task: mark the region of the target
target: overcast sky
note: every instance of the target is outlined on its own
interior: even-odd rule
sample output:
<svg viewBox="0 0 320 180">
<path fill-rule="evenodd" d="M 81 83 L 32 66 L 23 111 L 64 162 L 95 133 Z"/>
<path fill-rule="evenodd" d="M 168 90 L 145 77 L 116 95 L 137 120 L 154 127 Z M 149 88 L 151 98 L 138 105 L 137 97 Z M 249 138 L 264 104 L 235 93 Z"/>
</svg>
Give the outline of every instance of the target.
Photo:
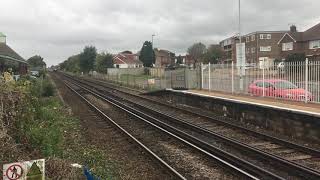
<svg viewBox="0 0 320 180">
<path fill-rule="evenodd" d="M 79 53 L 87 45 L 95 45 L 99 52 L 106 51 L 113 53 L 125 50 L 138 51 L 145 40 L 151 40 L 151 35 L 156 34 L 154 41 L 154 47 L 172 50 L 178 54 L 185 53 L 187 48 L 195 42 L 202 42 L 206 44 L 213 44 L 237 33 L 238 5 L 238 0 L 120 0 L 7 0 L 0 3 L 0 31 L 7 35 L 7 43 L 26 59 L 33 55 L 38 54 L 45 58 L 48 65 L 58 64 L 71 55 Z M 319 10 L 320 0 L 242 0 L 242 29 L 244 33 L 261 30 L 287 30 L 290 24 L 297 24 L 298 30 L 302 31 L 320 22 L 320 15 Z"/>
</svg>

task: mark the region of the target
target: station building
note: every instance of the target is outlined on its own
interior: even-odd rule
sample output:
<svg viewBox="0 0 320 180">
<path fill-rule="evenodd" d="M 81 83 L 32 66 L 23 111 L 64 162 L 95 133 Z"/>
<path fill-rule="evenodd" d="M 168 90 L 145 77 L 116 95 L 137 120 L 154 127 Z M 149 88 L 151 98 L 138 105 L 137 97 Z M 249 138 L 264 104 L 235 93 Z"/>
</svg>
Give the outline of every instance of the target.
<svg viewBox="0 0 320 180">
<path fill-rule="evenodd" d="M 9 71 L 10 68 L 14 74 L 17 74 L 22 75 L 26 74 L 28 70 L 28 66 L 27 61 L 23 58 L 10 47 L 7 44 L 7 40 L 6 36 L 2 33 L 0 31 L 0 71 L 1 75 L 3 72 Z"/>
</svg>

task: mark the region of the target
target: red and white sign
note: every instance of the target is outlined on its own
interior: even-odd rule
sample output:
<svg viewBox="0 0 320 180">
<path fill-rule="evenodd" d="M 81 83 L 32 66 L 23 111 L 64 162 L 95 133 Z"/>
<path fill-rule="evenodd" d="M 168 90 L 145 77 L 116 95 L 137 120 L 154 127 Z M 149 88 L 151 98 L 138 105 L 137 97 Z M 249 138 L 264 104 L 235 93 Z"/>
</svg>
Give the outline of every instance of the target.
<svg viewBox="0 0 320 180">
<path fill-rule="evenodd" d="M 5 176 L 10 180 L 16 180 L 22 177 L 23 173 L 24 173 L 21 164 L 14 164 L 10 166 L 6 169 L 6 171 Z"/>
<path fill-rule="evenodd" d="M 3 180 L 27 180 L 27 175 L 31 168 L 32 164 L 34 164 L 34 162 L 36 166 L 39 170 L 41 174 L 40 176 L 41 176 L 43 180 L 45 179 L 45 161 L 44 159 L 40 159 L 38 160 L 33 160 L 29 161 L 12 163 L 3 165 Z"/>
</svg>

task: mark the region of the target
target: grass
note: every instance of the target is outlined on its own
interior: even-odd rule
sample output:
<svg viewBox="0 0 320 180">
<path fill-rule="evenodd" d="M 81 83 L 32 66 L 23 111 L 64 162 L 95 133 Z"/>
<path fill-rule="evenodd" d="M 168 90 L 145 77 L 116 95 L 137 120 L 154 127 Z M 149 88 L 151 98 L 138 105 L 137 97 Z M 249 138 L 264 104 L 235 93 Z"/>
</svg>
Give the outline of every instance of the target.
<svg viewBox="0 0 320 180">
<path fill-rule="evenodd" d="M 15 140 L 18 144 L 22 144 L 24 150 L 30 151 L 29 154 L 35 154 L 36 157 L 31 157 L 37 159 L 41 158 L 50 159 L 54 158 L 58 159 L 58 164 L 52 165 L 50 161 L 46 165 L 47 169 L 50 169 L 50 173 L 47 173 L 47 179 L 55 179 L 58 177 L 70 177 L 68 179 L 77 179 L 82 176 L 82 171 L 80 170 L 77 175 L 78 177 L 74 177 L 74 174 L 64 170 L 59 169 L 58 167 L 64 167 L 71 168 L 71 163 L 76 163 L 88 166 L 94 174 L 102 179 L 108 179 L 115 176 L 116 163 L 109 160 L 108 153 L 85 141 L 85 135 L 81 129 L 80 121 L 70 115 L 58 97 L 53 93 L 56 91 L 50 79 L 46 78 L 42 80 L 23 80 L 15 84 L 15 88 L 11 91 L 20 91 L 24 94 L 21 99 L 17 108 L 18 113 L 12 133 Z"/>
</svg>

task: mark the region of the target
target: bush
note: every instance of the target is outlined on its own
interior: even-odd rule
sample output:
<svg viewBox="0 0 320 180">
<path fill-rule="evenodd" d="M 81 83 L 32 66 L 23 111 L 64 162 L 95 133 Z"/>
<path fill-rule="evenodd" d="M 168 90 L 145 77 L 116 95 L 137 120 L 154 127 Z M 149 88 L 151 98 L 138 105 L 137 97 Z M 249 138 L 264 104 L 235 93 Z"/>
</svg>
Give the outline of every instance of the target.
<svg viewBox="0 0 320 180">
<path fill-rule="evenodd" d="M 23 134 L 18 136 L 27 138 L 33 148 L 40 149 L 45 156 L 60 155 L 62 154 L 63 139 L 63 132 L 62 132 L 66 118 L 61 111 L 61 104 L 57 98 L 45 98 L 41 99 L 35 98 L 30 97 L 25 105 L 28 108 L 23 108 L 22 112 L 23 116 L 20 117 L 19 124 L 18 126 L 20 130 L 19 132 Z M 19 137 L 17 141 L 22 141 Z"/>
<path fill-rule="evenodd" d="M 46 82 L 43 84 L 42 96 L 44 97 L 48 97 L 53 96 L 55 91 L 54 92 L 54 87 L 52 83 L 48 81 L 44 81 Z"/>
<path fill-rule="evenodd" d="M 47 78 L 43 79 L 40 78 L 35 80 L 32 87 L 31 88 L 31 93 L 33 96 L 40 97 L 49 97 L 54 95 L 55 91 L 55 89 L 53 85 Z"/>
</svg>

